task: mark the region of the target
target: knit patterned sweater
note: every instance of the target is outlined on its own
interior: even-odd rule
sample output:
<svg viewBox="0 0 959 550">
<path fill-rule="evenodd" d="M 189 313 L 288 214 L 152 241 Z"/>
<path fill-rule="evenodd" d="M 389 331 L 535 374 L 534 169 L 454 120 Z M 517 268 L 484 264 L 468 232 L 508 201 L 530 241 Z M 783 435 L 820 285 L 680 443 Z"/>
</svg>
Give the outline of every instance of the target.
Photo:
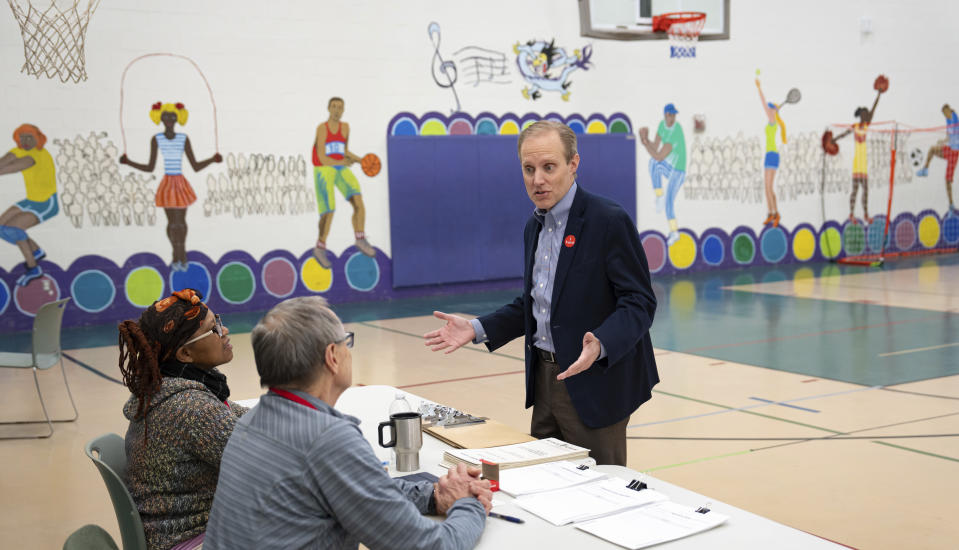
<svg viewBox="0 0 959 550">
<path fill-rule="evenodd" d="M 126 483 L 139 511 L 149 550 L 166 550 L 205 531 L 216 488 L 222 453 L 237 421 L 248 409 L 231 401 L 228 407 L 201 383 L 181 378 L 164 377 L 159 390 L 152 398 L 146 418 L 148 440 L 144 441 L 144 419 L 134 420 L 138 404 L 137 398 L 131 395 L 122 411 L 130 423 L 125 440 L 127 462 Z"/>
</svg>

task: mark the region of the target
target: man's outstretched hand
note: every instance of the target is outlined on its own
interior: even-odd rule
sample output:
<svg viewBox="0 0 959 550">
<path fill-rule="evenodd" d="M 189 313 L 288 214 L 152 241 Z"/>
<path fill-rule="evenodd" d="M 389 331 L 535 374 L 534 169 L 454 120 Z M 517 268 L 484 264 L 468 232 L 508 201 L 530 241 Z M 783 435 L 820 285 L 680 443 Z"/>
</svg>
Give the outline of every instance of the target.
<svg viewBox="0 0 959 550">
<path fill-rule="evenodd" d="M 600 341 L 595 336 L 592 332 L 588 332 L 584 335 L 583 344 L 583 351 L 577 360 L 566 370 L 557 376 L 557 380 L 563 380 L 580 373 L 590 368 L 595 361 L 599 358 L 601 351 Z"/>
<path fill-rule="evenodd" d="M 458 316 L 452 315 L 437 311 L 433 312 L 434 317 L 446 321 L 446 324 L 441 328 L 437 330 L 424 334 L 425 345 L 431 347 L 432 351 L 446 350 L 445 353 L 449 354 L 464 345 L 471 342 L 476 336 L 472 325 L 468 320 Z"/>
</svg>

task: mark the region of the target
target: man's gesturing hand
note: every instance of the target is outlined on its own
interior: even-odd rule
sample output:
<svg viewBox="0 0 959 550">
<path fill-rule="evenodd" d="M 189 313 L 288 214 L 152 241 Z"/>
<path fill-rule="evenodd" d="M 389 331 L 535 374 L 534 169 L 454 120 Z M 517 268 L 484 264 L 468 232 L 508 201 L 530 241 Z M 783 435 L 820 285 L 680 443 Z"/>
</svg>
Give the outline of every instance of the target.
<svg viewBox="0 0 959 550">
<path fill-rule="evenodd" d="M 584 335 L 583 342 L 583 351 L 577 360 L 566 370 L 557 376 L 557 380 L 563 380 L 580 373 L 590 368 L 594 362 L 598 359 L 601 352 L 601 348 L 600 341 L 596 338 L 592 332 L 588 332 Z"/>
<path fill-rule="evenodd" d="M 475 337 L 475 332 L 471 324 L 467 319 L 437 311 L 432 314 L 437 318 L 447 322 L 442 328 L 425 334 L 425 345 L 430 346 L 432 351 L 438 351 L 446 349 L 445 353 L 449 354 L 464 345 L 472 341 Z"/>
</svg>

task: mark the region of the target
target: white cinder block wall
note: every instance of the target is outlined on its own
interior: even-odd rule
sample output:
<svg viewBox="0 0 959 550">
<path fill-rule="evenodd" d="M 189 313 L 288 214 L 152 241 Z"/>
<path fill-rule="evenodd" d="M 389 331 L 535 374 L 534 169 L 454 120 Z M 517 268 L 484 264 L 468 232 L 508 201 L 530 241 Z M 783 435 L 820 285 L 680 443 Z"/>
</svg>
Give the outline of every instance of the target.
<svg viewBox="0 0 959 550">
<path fill-rule="evenodd" d="M 55 158 L 58 151 L 52 140 L 105 131 L 119 148 L 122 116 L 130 156 L 145 163 L 151 135 L 159 130 L 148 119 L 149 106 L 156 101 L 185 103 L 191 114 L 185 130 L 201 160 L 214 152 L 212 106 L 201 79 L 187 62 L 152 58 L 134 65 L 126 76 L 123 113 L 119 106 L 121 74 L 131 60 L 146 53 L 166 52 L 189 56 L 199 64 L 212 86 L 218 116 L 220 153 L 308 155 L 317 122 L 326 119 L 326 100 L 333 95 L 345 97 L 351 149 L 359 153 L 375 152 L 386 162 L 386 124 L 399 111 L 449 113 L 455 104 L 449 90 L 438 88 L 430 74 L 434 50 L 426 28 L 433 20 L 442 26 L 440 53 L 448 58 L 461 47 L 478 46 L 507 54 L 511 84 L 456 87 L 464 111 L 471 113 L 627 113 L 635 127 L 658 125 L 664 103 L 675 102 L 690 144 L 693 113 L 706 114 L 709 137 L 761 136 L 765 122 L 753 83 L 755 68 L 761 68 L 765 92 L 776 102 L 793 86 L 802 89 L 803 102 L 782 112 L 790 133 L 821 132 L 829 122 L 853 122 L 853 108 L 873 102 L 872 80 L 881 72 L 889 76 L 892 87 L 880 102 L 877 120 L 895 119 L 917 126 L 942 125 L 940 105 L 950 101 L 959 107 L 959 74 L 951 65 L 959 40 L 953 24 L 959 17 L 959 4 L 942 0 L 923 2 L 809 0 L 805 2 L 732 0 L 730 41 L 701 42 L 695 61 L 671 61 L 665 41 L 608 41 L 579 36 L 578 3 L 572 0 L 402 1 L 168 1 L 157 3 L 104 0 L 89 25 L 86 41 L 87 81 L 76 84 L 22 75 L 23 47 L 18 26 L 9 10 L 0 13 L 0 134 L 8 135 L 22 122 L 36 123 L 47 135 Z M 189 210 L 188 249 L 202 251 L 216 261 L 228 250 L 247 250 L 255 259 L 276 248 L 302 253 L 316 239 L 316 211 L 296 216 L 203 217 L 207 173 L 225 173 L 225 163 L 197 175 L 185 170 L 201 200 Z M 120 263 L 136 252 L 150 251 L 169 258 L 162 212 L 155 227 L 73 227 L 63 214 L 30 231 L 61 266 L 85 254 L 99 254 Z M 592 44 L 594 68 L 574 75 L 568 103 L 549 93 L 536 102 L 522 98 L 523 83 L 515 67 L 512 44 L 545 37 L 568 50 Z M 760 229 L 765 203 L 680 198 L 676 206 L 681 225 L 698 232 L 713 226 L 729 230 L 744 223 Z M 367 231 L 373 243 L 390 255 L 387 173 L 361 180 L 367 209 Z M 937 162 L 928 180 L 919 180 L 897 195 L 896 211 L 944 210 L 943 163 Z M 667 232 L 664 215 L 656 213 L 646 167 L 649 158 L 641 147 L 637 159 L 638 227 Z M 785 225 L 823 222 L 818 194 L 780 202 Z M 348 208 L 341 197 L 329 245 L 336 253 L 353 243 Z M 25 196 L 20 175 L 0 176 L 0 205 L 4 208 Z M 826 197 L 828 218 L 843 219 L 848 207 L 847 188 Z M 0 246 L 0 266 L 10 271 L 22 258 L 13 246 Z M 885 191 L 871 193 L 871 212 L 883 212 Z M 860 33 L 860 18 L 871 18 L 872 34 Z M 851 138 L 841 144 L 850 151 Z"/>
</svg>

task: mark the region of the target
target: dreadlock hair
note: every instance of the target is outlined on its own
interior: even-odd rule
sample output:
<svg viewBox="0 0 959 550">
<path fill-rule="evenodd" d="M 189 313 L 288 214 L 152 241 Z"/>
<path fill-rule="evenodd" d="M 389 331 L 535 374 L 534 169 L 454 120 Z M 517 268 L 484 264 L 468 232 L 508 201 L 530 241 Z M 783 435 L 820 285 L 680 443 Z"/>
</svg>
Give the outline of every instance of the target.
<svg viewBox="0 0 959 550">
<path fill-rule="evenodd" d="M 146 437 L 146 415 L 152 396 L 160 388 L 162 377 L 159 366 L 173 357 L 175 353 L 200 327 L 207 315 L 208 308 L 201 300 L 202 296 L 192 289 L 183 289 L 162 300 L 155 302 L 141 314 L 139 321 L 127 320 L 119 323 L 119 367 L 125 384 L 138 399 L 138 406 L 135 418 L 144 418 L 144 434 Z"/>
</svg>

